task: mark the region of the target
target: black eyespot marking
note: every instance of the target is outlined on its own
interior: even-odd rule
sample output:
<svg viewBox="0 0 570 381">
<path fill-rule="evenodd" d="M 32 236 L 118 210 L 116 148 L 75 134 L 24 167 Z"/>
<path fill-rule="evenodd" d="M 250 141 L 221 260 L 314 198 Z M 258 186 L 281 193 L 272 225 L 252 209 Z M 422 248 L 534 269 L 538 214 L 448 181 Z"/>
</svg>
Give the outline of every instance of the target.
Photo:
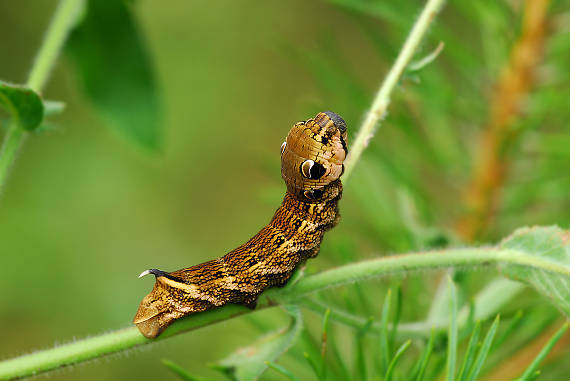
<svg viewBox="0 0 570 381">
<path fill-rule="evenodd" d="M 311 167 L 309 173 L 310 171 L 310 178 L 313 179 L 318 179 L 322 177 L 325 173 L 326 171 L 323 165 L 315 162 Z"/>
<path fill-rule="evenodd" d="M 304 192 L 305 197 L 306 197 L 313 200 L 321 198 L 323 194 L 323 190 L 321 189 L 316 189 L 312 190 L 308 190 Z"/>
<path fill-rule="evenodd" d="M 305 178 L 311 178 L 311 169 L 315 163 L 314 161 L 309 159 L 310 160 L 305 160 L 300 166 L 300 171 Z"/>
<path fill-rule="evenodd" d="M 314 162 L 314 161 L 309 159 L 304 161 L 300 166 L 300 171 L 305 178 L 312 179 L 319 179 L 325 174 L 326 170 L 322 164 Z"/>
</svg>

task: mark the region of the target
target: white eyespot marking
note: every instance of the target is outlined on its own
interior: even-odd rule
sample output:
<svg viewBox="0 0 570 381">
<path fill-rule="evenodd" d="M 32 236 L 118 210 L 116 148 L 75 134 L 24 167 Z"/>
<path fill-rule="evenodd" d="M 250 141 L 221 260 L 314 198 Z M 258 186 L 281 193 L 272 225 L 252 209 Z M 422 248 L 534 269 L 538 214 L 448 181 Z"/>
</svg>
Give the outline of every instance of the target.
<svg viewBox="0 0 570 381">
<path fill-rule="evenodd" d="M 141 278 L 152 273 L 151 272 L 150 270 L 146 270 L 142 272 L 138 277 L 139 278 Z"/>
<path fill-rule="evenodd" d="M 309 159 L 310 160 L 305 160 L 301 165 L 301 172 L 303 175 L 305 177 L 309 179 L 311 178 L 311 169 L 315 163 L 314 161 Z"/>
<path fill-rule="evenodd" d="M 287 145 L 287 143 L 288 142 L 284 141 L 281 146 L 281 153 L 282 155 Z"/>
</svg>

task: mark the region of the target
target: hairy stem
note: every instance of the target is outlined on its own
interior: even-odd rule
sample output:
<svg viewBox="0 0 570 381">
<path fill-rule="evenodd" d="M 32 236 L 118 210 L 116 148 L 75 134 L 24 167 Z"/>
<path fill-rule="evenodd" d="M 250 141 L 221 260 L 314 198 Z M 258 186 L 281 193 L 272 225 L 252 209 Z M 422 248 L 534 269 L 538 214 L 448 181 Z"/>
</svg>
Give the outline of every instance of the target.
<svg viewBox="0 0 570 381">
<path fill-rule="evenodd" d="M 410 272 L 455 267 L 467 268 L 485 266 L 496 266 L 504 264 L 528 266 L 545 271 L 570 277 L 570 270 L 564 266 L 559 266 L 548 261 L 524 252 L 494 248 L 455 249 L 407 254 L 376 259 L 343 266 L 301 279 L 296 283 L 282 289 L 272 289 L 263 294 L 258 310 L 271 307 L 277 304 L 298 302 L 307 294 L 354 282 L 396 274 L 402 275 Z M 136 327 L 132 327 L 78 341 L 51 349 L 9 360 L 0 363 L 0 380 L 34 375 L 64 366 L 85 361 L 157 341 L 147 339 L 140 334 Z M 192 315 L 177 321 L 157 339 L 162 340 L 179 333 L 195 329 L 240 315 L 254 312 L 244 307 L 236 305 L 228 305 L 223 308 Z"/>
<path fill-rule="evenodd" d="M 414 54 L 427 31 L 431 23 L 444 4 L 446 0 L 428 0 L 420 15 L 409 34 L 395 62 L 388 73 L 379 89 L 362 125 L 359 130 L 353 143 L 350 148 L 350 152 L 345 162 L 345 172 L 342 180 L 346 181 L 350 175 L 355 165 L 374 134 L 378 122 L 385 117 L 390 101 L 390 97 L 401 76 L 413 57 Z"/>
<path fill-rule="evenodd" d="M 64 43 L 67 36 L 74 24 L 83 2 L 82 0 L 62 0 L 59 4 L 53 17 L 42 44 L 36 56 L 26 85 L 33 90 L 39 93 L 42 89 L 46 82 Z M 0 151 L 0 190 L 6 180 L 9 169 L 13 162 L 26 134 L 22 127 L 13 122 L 4 138 L 2 148 Z"/>
</svg>

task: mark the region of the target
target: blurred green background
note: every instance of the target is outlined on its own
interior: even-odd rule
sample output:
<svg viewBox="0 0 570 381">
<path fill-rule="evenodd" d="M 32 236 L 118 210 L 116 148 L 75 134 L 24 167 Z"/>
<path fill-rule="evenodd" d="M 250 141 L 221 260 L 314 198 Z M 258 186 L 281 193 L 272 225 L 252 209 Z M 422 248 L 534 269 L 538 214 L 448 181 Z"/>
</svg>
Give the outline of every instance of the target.
<svg viewBox="0 0 570 381">
<path fill-rule="evenodd" d="M 51 127 L 27 139 L 0 197 L 0 359 L 129 325 L 141 298 L 152 288 L 152 278 L 136 279 L 140 272 L 151 267 L 174 270 L 214 258 L 243 243 L 269 220 L 285 192 L 279 173 L 279 148 L 292 123 L 312 117 L 318 111 L 333 110 L 345 118 L 353 137 L 379 83 L 387 71 L 423 3 L 411 0 L 394 3 L 367 1 L 158 1 L 139 0 L 131 7 L 154 69 L 162 108 L 162 149 L 150 154 L 107 126 L 82 89 L 78 73 L 64 53 L 42 95 L 67 103 L 64 113 L 51 119 Z M 479 138 L 489 119 L 489 101 L 501 71 L 520 32 L 523 1 L 484 1 L 468 5 L 454 0 L 445 9 L 416 58 L 424 57 L 442 40 L 447 46 L 436 60 L 421 71 L 406 74 L 392 102 L 390 113 L 355 171 L 341 204 L 343 222 L 327 236 L 319 257 L 308 264 L 311 272 L 347 262 L 386 254 L 462 243 L 452 231 L 464 212 L 463 197 L 476 161 Z M 522 225 L 557 224 L 568 229 L 570 218 L 570 160 L 568 47 L 568 1 L 554 1 L 550 7 L 542 62 L 521 116 L 512 125 L 521 132 L 509 151 L 509 172 L 497 212 L 481 241 L 493 242 Z M 212 375 L 206 365 L 249 343 L 267 328 L 282 326 L 288 320 L 281 311 L 267 311 L 254 318 L 237 319 L 93 363 L 57 372 L 51 379 L 74 380 L 175 379 L 158 361 L 168 358 L 197 374 Z M 0 79 L 23 84 L 57 2 L 45 0 L 0 1 Z M 413 306 L 403 306 L 406 320 L 424 317 L 437 283 L 429 277 L 420 275 Z M 364 284 L 369 302 L 380 304 L 387 281 Z M 536 298 L 529 298 L 525 306 L 545 309 L 553 317 L 557 311 Z M 488 274 L 467 275 L 467 289 L 481 286 Z M 319 316 L 308 314 L 319 325 Z"/>
</svg>

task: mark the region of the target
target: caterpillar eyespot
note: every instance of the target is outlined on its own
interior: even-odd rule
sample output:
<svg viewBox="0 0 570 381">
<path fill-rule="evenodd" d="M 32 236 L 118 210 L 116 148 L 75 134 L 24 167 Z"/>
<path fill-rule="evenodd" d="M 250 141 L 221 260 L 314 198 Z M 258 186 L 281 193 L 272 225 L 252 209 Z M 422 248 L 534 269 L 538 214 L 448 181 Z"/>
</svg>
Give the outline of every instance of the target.
<svg viewBox="0 0 570 381">
<path fill-rule="evenodd" d="M 347 153 L 346 144 L 347 134 L 345 121 L 335 113 L 329 111 L 317 114 L 315 118 L 294 124 L 281 148 L 281 173 L 287 188 L 284 200 L 269 223 L 247 242 L 219 258 L 187 268 L 171 272 L 152 269 L 143 271 L 140 276 L 152 274 L 156 277 L 153 289 L 141 302 L 133 321 L 143 335 L 149 338 L 157 337 L 173 321 L 187 315 L 220 307 L 229 303 L 240 304 L 254 308 L 260 294 L 268 287 L 285 285 L 296 267 L 307 259 L 317 256 L 324 233 L 334 227 L 339 221 L 338 202 L 343 194 L 340 177 L 344 171 L 343 163 Z"/>
<path fill-rule="evenodd" d="M 300 167 L 301 172 L 303 175 L 305 177 L 309 179 L 311 178 L 311 169 L 315 163 L 314 161 L 309 159 L 303 162 Z"/>
<path fill-rule="evenodd" d="M 317 180 L 327 172 L 323 165 L 314 161 L 309 159 L 303 162 L 300 167 L 301 172 L 305 178 Z"/>
</svg>

